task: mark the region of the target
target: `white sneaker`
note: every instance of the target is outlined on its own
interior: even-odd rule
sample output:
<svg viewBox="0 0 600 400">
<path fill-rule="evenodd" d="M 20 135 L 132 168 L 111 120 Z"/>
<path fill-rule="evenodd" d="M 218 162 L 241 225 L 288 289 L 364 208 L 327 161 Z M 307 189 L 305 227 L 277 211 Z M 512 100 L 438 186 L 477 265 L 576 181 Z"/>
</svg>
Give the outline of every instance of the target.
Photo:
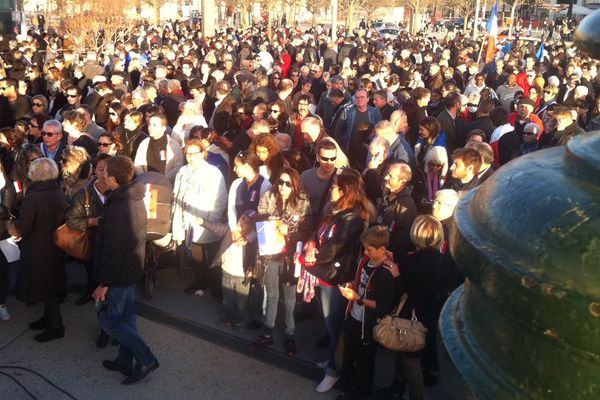
<svg viewBox="0 0 600 400">
<path fill-rule="evenodd" d="M 11 319 L 11 316 L 7 309 L 6 305 L 0 305 L 0 320 L 2 320 L 6 321 Z"/>
<path fill-rule="evenodd" d="M 317 367 L 321 369 L 326 369 L 327 366 L 329 362 L 329 360 L 323 360 L 325 361 L 320 361 L 316 363 Z"/>
<path fill-rule="evenodd" d="M 339 379 L 341 377 L 337 377 L 326 375 L 323 379 L 315 389 L 318 393 L 323 393 L 327 392 L 332 389 L 335 384 Z"/>
<path fill-rule="evenodd" d="M 195 291 L 194 295 L 198 296 L 202 296 L 204 293 L 204 291 L 200 289 L 199 289 Z"/>
</svg>

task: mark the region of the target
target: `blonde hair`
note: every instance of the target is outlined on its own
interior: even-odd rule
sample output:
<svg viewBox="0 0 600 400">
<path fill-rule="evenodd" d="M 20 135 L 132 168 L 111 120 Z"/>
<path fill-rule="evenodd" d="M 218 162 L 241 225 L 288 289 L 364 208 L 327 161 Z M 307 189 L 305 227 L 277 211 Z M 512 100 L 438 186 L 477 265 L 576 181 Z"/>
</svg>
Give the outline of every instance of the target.
<svg viewBox="0 0 600 400">
<path fill-rule="evenodd" d="M 442 224 L 431 215 L 420 215 L 415 218 L 410 233 L 411 240 L 416 247 L 421 250 L 432 249 L 440 249 L 444 240 L 444 234 Z"/>
</svg>

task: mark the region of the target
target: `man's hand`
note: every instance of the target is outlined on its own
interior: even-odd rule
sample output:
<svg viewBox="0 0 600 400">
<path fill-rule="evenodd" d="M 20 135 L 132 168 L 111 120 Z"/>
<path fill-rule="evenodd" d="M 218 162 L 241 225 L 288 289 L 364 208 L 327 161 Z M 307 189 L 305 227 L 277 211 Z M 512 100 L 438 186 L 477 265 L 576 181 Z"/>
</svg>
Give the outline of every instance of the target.
<svg viewBox="0 0 600 400">
<path fill-rule="evenodd" d="M 106 295 L 108 291 L 109 288 L 107 286 L 103 287 L 102 286 L 98 286 L 94 291 L 92 295 L 93 299 L 97 302 L 105 301 L 106 299 Z"/>
</svg>

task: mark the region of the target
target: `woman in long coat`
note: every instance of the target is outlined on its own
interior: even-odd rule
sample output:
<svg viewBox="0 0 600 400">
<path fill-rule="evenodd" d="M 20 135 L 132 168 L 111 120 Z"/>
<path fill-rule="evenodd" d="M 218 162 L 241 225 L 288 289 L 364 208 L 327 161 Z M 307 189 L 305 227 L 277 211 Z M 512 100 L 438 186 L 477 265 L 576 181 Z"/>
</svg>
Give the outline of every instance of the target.
<svg viewBox="0 0 600 400">
<path fill-rule="evenodd" d="M 20 217 L 9 227 L 9 234 L 21 238 L 21 256 L 17 287 L 17 298 L 30 303 L 44 302 L 45 306 L 42 318 L 28 325 L 33 330 L 45 330 L 40 334 L 36 335 L 35 339 L 40 342 L 44 342 L 63 337 L 65 332 L 60 311 L 60 301 L 66 294 L 65 281 L 64 252 L 54 244 L 53 233 L 64 221 L 67 208 L 67 200 L 58 183 L 58 168 L 53 160 L 42 158 L 32 162 L 29 171 L 29 176 L 32 182 L 24 197 L 20 210 Z"/>
</svg>

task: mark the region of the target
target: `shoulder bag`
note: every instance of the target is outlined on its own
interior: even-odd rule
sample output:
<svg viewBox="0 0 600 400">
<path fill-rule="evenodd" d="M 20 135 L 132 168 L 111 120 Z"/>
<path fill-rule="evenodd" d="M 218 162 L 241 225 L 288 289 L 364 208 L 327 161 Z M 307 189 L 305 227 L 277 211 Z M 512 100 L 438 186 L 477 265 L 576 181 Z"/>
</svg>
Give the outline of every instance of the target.
<svg viewBox="0 0 600 400">
<path fill-rule="evenodd" d="M 89 230 L 83 231 L 75 230 L 70 228 L 65 224 L 60 225 L 54 233 L 54 241 L 56 245 L 69 255 L 81 260 L 89 260 L 93 258 L 93 238 Z M 90 195 L 88 189 L 85 187 L 85 212 L 86 218 L 89 218 L 90 211 Z"/>
<path fill-rule="evenodd" d="M 380 345 L 390 350 L 405 352 L 416 352 L 421 350 L 425 347 L 427 330 L 420 321 L 417 320 L 414 308 L 411 319 L 400 318 L 399 315 L 407 300 L 406 292 L 402 297 L 400 303 L 396 309 L 395 313 L 386 316 L 378 321 L 376 325 L 373 329 L 373 337 Z"/>
</svg>

